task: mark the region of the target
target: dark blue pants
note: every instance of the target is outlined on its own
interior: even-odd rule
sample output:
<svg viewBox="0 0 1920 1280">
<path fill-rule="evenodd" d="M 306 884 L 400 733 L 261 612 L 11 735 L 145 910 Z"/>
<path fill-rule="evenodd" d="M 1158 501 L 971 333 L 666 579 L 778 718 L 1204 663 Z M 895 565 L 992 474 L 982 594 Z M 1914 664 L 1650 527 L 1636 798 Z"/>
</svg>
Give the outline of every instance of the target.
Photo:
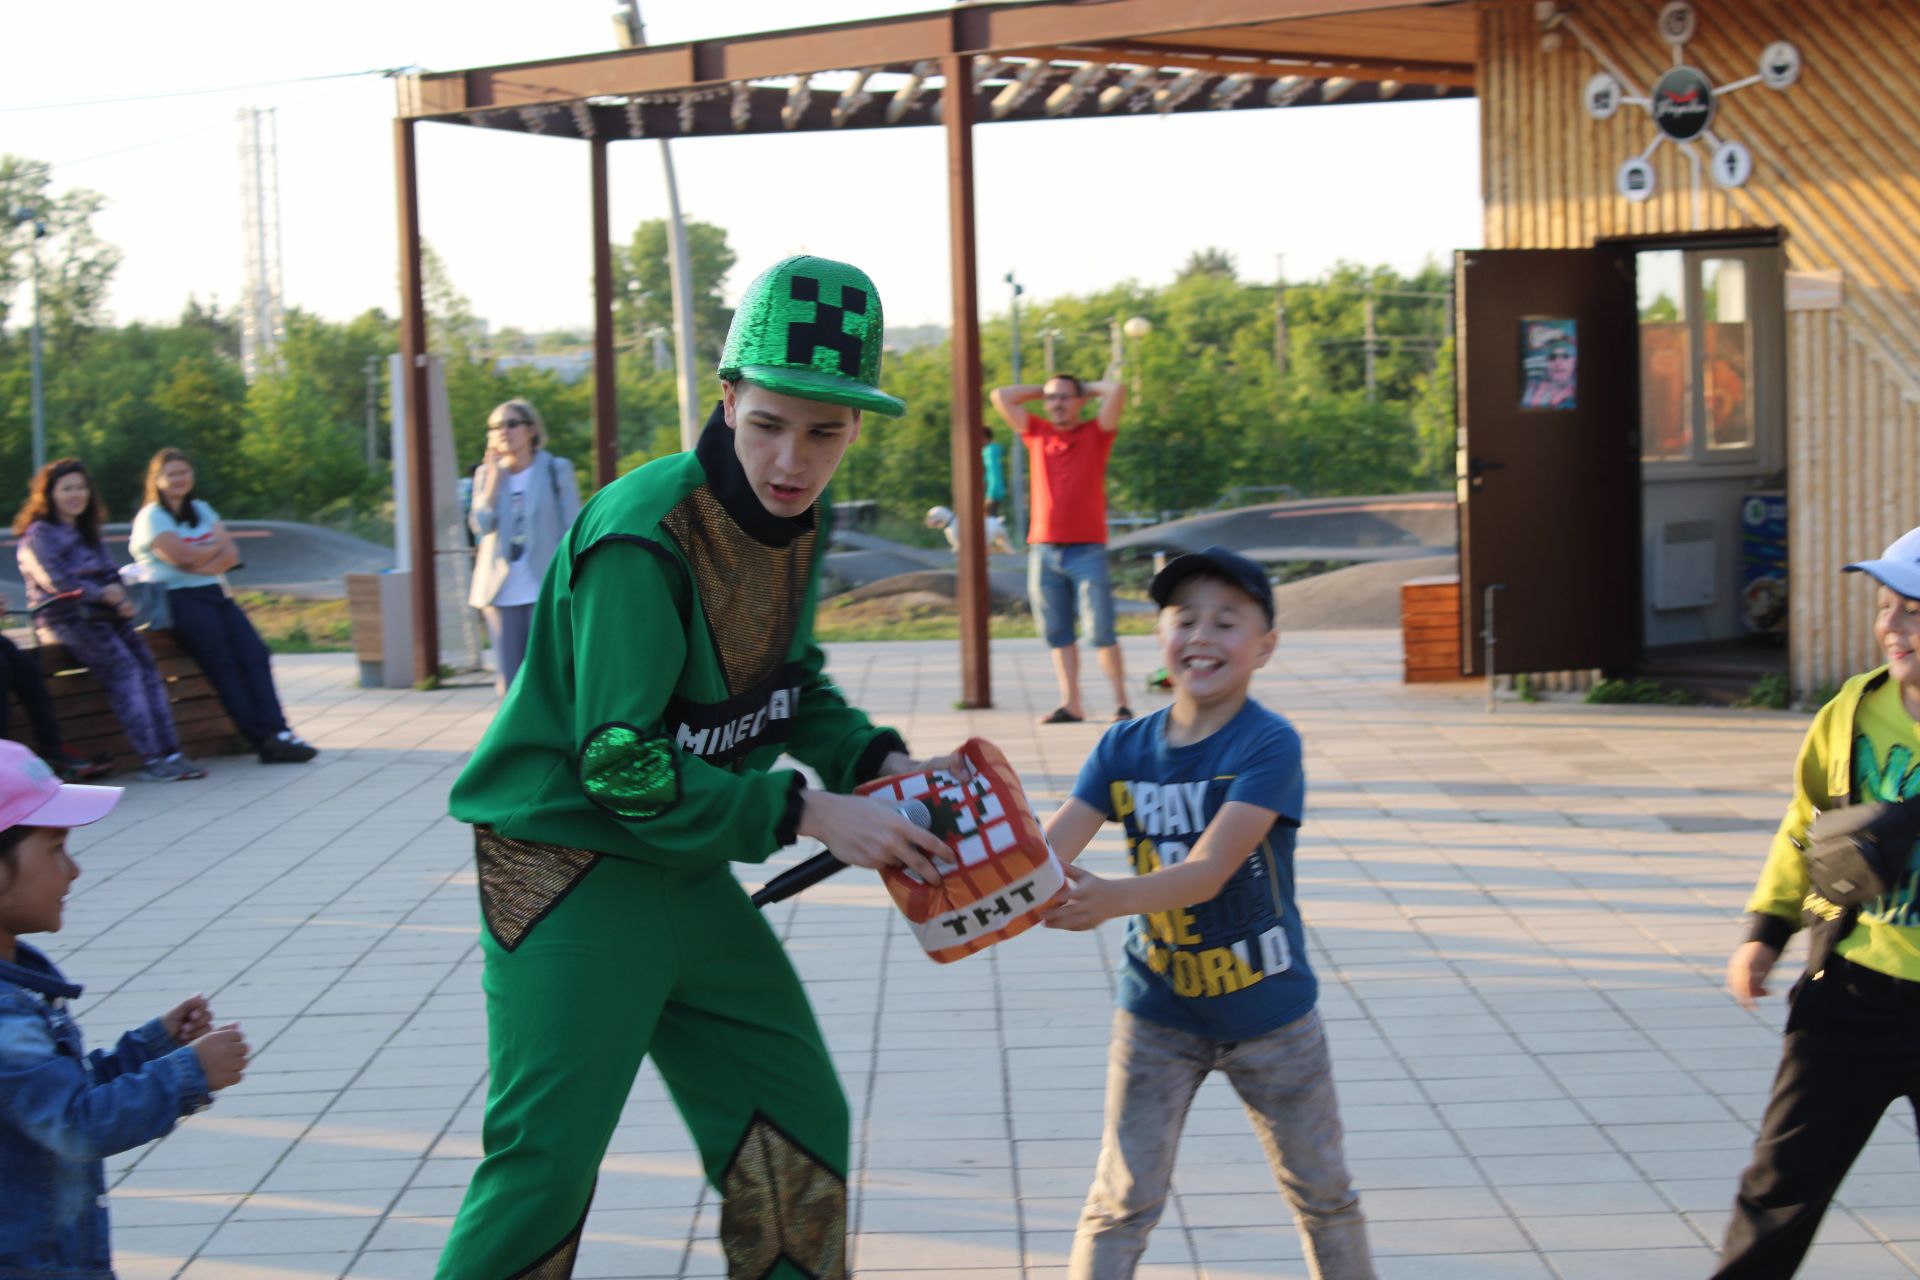
<svg viewBox="0 0 1920 1280">
<path fill-rule="evenodd" d="M 171 589 L 167 595 L 175 636 L 206 674 L 224 708 L 242 734 L 257 747 L 288 728 L 272 679 L 269 650 L 241 608 L 218 585 Z"/>
<path fill-rule="evenodd" d="M 36 738 L 43 753 L 57 749 L 62 744 L 62 737 L 37 656 L 24 653 L 5 637 L 0 637 L 0 737 L 11 737 L 11 709 L 8 693 L 17 696 L 33 725 Z"/>
</svg>

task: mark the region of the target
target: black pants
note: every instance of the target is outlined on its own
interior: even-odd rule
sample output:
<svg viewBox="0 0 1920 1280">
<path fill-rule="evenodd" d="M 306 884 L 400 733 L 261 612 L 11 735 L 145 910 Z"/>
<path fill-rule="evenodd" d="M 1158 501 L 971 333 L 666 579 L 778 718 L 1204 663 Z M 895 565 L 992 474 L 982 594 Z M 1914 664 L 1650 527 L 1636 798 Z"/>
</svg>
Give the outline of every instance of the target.
<svg viewBox="0 0 1920 1280">
<path fill-rule="evenodd" d="M 1920 983 L 1900 982 L 1835 956 L 1828 961 L 1822 977 L 1800 984 L 1790 1016 L 1782 1059 L 1750 1166 L 1743 1175 L 1715 1280 L 1784 1280 L 1798 1269 L 1833 1195 L 1889 1105 L 1904 1095 L 1920 1110 Z"/>
<path fill-rule="evenodd" d="M 271 676 L 270 653 L 242 609 L 218 585 L 170 589 L 168 600 L 175 635 L 213 684 L 217 696 L 238 729 L 256 748 L 288 727 Z"/>
<path fill-rule="evenodd" d="M 17 695 L 33 726 L 36 739 L 43 753 L 53 751 L 61 745 L 62 738 L 40 666 L 36 658 L 23 652 L 10 640 L 0 635 L 0 737 L 11 737 L 11 706 L 7 695 Z"/>
</svg>

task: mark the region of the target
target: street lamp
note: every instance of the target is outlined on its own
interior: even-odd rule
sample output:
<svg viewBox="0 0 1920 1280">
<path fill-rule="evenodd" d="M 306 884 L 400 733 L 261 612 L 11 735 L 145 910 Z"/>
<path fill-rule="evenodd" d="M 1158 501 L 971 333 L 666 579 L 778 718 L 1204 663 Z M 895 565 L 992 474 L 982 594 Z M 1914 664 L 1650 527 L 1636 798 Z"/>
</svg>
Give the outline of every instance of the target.
<svg viewBox="0 0 1920 1280">
<path fill-rule="evenodd" d="M 1024 543 L 1026 528 L 1025 447 L 1023 441 L 1016 435 L 1008 451 L 1009 475 L 1008 493 L 1012 510 L 1008 525 L 1011 543 L 1017 548 Z M 1010 271 L 1003 277 L 1011 289 L 1011 382 L 1018 386 L 1022 381 L 1022 356 L 1019 325 L 1019 301 L 1024 292 L 1023 286 L 1017 282 L 1014 272 Z M 1051 360 L 1047 371 L 1051 373 Z"/>
<path fill-rule="evenodd" d="M 1127 319 L 1121 327 L 1124 336 L 1136 344 L 1151 332 L 1153 327 L 1150 321 L 1142 316 L 1136 315 Z M 1137 401 L 1140 396 L 1141 378 L 1137 346 L 1132 353 L 1134 358 L 1129 362 L 1132 366 L 1133 378 L 1132 394 Z"/>
<path fill-rule="evenodd" d="M 12 215 L 15 226 L 26 224 L 30 229 L 31 239 L 30 252 L 33 305 L 30 344 L 30 363 L 32 458 L 33 467 L 36 472 L 45 464 L 45 422 L 43 364 L 43 332 L 41 310 L 41 285 L 38 241 L 47 235 L 47 227 L 33 208 L 23 206 L 15 209 Z"/>
</svg>

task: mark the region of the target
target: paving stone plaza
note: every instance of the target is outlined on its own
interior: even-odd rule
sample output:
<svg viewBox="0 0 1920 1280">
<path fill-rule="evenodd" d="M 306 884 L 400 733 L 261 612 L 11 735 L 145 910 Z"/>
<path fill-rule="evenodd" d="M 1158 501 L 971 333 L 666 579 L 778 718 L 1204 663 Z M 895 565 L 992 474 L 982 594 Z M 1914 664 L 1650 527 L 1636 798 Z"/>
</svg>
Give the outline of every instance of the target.
<svg viewBox="0 0 1920 1280">
<path fill-rule="evenodd" d="M 1781 810 L 1805 715 L 1709 709 L 1504 703 L 1489 716 L 1479 684 L 1402 686 L 1397 632 L 1290 633 L 1254 690 L 1304 734 L 1310 804 L 1299 852 L 1300 892 L 1334 1052 L 1350 1153 L 1384 1280 L 1663 1280 L 1706 1276 L 1779 1054 L 1780 991 L 1750 1015 L 1720 985 L 1742 905 Z M 132 785 L 116 815 L 74 838 L 83 871 L 50 952 L 86 990 L 78 1012 L 94 1045 L 198 990 L 249 1033 L 258 1057 L 245 1082 L 166 1139 L 109 1162 L 117 1267 L 124 1279 L 427 1278 L 479 1151 L 485 1041 L 470 834 L 445 816 L 446 791 L 496 705 L 487 687 L 420 693 L 354 689 L 349 655 L 275 659 L 291 722 L 325 751 L 305 768 L 221 759 L 204 783 Z M 1060 1280 L 1097 1147 L 1118 921 L 1089 936 L 1037 930 L 950 967 L 927 962 L 872 874 L 853 870 L 775 911 L 837 1059 L 854 1115 L 853 1260 L 860 1280 Z M 1064 796 L 1101 726 L 1035 726 L 1056 700 L 1048 657 L 1037 640 L 995 644 L 995 710 L 956 712 L 960 673 L 953 643 L 864 644 L 835 649 L 830 669 L 852 697 L 929 755 L 976 734 L 995 741 L 1021 771 L 1042 817 Z M 1181 1148 L 1176 1194 L 1139 1275 L 1154 1280 L 1305 1278 L 1298 1238 L 1236 1099 L 1217 1079 L 1202 1090 Z M 714 1203 L 658 1079 L 643 1072 L 605 1162 L 576 1275 L 596 1277 L 722 1277 Z M 1864 1280 L 1920 1274 L 1920 1215 L 1913 1116 L 1896 1109 L 1854 1170 L 1803 1274 Z M 1095 870 L 1121 872 L 1117 827 L 1087 853 Z M 1124 640 L 1134 687 L 1155 662 L 1150 638 Z M 740 875 L 756 882 L 805 855 L 796 849 Z M 621 1018 L 618 978 L 608 981 L 605 1018 Z"/>
</svg>

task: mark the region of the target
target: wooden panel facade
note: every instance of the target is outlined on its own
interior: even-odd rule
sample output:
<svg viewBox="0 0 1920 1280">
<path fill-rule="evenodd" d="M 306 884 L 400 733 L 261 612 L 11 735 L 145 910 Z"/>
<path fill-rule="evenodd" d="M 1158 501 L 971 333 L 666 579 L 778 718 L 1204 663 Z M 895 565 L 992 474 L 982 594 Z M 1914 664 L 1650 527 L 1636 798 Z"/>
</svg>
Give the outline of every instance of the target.
<svg viewBox="0 0 1920 1280">
<path fill-rule="evenodd" d="M 1761 50 L 1772 40 L 1793 40 L 1804 58 L 1799 82 L 1782 92 L 1757 84 L 1722 98 L 1713 132 L 1750 148 L 1754 172 L 1745 186 L 1726 192 L 1703 178 L 1698 199 L 1688 154 L 1670 142 L 1655 152 L 1656 194 L 1632 205 L 1615 192 L 1618 166 L 1646 148 L 1655 131 L 1644 109 L 1627 104 L 1609 121 L 1594 121 L 1582 108 L 1582 87 L 1603 66 L 1569 29 L 1546 41 L 1532 3 L 1492 4 L 1481 11 L 1481 81 L 1486 244 L 1496 248 L 1585 247 L 1603 238 L 1735 229 L 1780 229 L 1789 271 L 1840 271 L 1844 296 L 1837 309 L 1788 312 L 1786 397 L 1791 679 L 1796 690 L 1807 692 L 1876 662 L 1868 590 L 1842 564 L 1873 555 L 1920 519 L 1920 105 L 1920 7 L 1903 0 L 1697 0 L 1698 27 L 1685 56 L 1720 86 L 1753 74 Z M 1583 33 L 1644 93 L 1673 58 L 1653 25 L 1659 5 L 1648 0 L 1575 0 L 1566 6 Z"/>
</svg>

